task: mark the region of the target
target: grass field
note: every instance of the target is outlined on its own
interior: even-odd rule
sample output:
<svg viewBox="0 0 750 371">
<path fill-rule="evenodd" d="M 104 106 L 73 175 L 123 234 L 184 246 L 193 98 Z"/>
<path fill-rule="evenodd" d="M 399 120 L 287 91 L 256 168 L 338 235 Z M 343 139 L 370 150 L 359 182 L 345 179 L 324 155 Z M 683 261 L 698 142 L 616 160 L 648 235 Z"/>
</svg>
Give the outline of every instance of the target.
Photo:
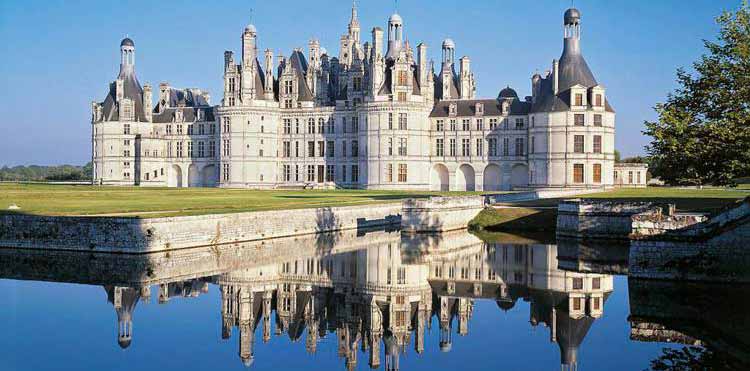
<svg viewBox="0 0 750 371">
<path fill-rule="evenodd" d="M 102 215 L 112 215 L 132 217 L 146 217 L 213 214 L 252 211 L 302 208 L 345 206 L 397 202 L 406 198 L 422 198 L 442 194 L 430 192 L 373 191 L 343 190 L 294 190 L 274 191 L 236 190 L 212 188 L 185 188 L 181 189 L 169 188 L 99 187 L 71 185 L 19 184 L 0 184 L 0 213 L 18 212 L 27 214 L 59 216 Z M 19 206 L 21 210 L 15 211 L 6 210 L 13 204 Z"/>
<path fill-rule="evenodd" d="M 713 213 L 750 195 L 750 190 L 740 190 L 715 188 L 703 189 L 658 188 L 637 189 L 626 188 L 612 191 L 579 196 L 585 198 L 618 201 L 635 201 L 669 203 L 674 203 L 680 212 L 692 212 Z M 506 208 L 485 210 L 470 222 L 470 228 L 479 231 L 549 231 L 555 229 L 557 214 L 556 207 L 562 199 L 546 199 L 532 201 L 503 204 Z"/>
</svg>

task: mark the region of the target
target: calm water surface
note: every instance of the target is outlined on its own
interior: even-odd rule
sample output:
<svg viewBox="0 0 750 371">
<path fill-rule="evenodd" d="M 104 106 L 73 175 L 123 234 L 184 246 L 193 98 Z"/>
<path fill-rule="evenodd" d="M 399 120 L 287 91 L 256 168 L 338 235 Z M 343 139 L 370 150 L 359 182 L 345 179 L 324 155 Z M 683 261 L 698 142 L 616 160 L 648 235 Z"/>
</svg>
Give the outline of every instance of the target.
<svg viewBox="0 0 750 371">
<path fill-rule="evenodd" d="M 204 369 L 315 370 L 456 370 L 631 370 L 658 369 L 660 362 L 685 362 L 706 365 L 706 369 L 743 369 L 748 365 L 749 289 L 740 287 L 637 281 L 627 277 L 627 246 L 587 246 L 565 241 L 546 243 L 506 235 L 490 243 L 463 232 L 434 237 L 402 237 L 400 233 L 380 231 L 361 235 L 351 233 L 178 251 L 147 256 L 65 253 L 41 254 L 30 251 L 0 250 L 0 325 L 0 370 L 200 370 Z"/>
</svg>

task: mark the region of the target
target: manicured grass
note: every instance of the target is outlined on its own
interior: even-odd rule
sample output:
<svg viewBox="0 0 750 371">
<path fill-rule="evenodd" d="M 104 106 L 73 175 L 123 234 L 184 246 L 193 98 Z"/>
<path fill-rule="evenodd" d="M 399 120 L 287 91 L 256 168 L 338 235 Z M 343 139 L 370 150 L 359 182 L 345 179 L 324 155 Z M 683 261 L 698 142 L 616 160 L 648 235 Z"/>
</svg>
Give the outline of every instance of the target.
<svg viewBox="0 0 750 371">
<path fill-rule="evenodd" d="M 484 210 L 469 223 L 469 229 L 476 231 L 501 232 L 550 232 L 555 230 L 557 213 L 556 209 L 516 207 L 498 209 L 488 208 Z"/>
<path fill-rule="evenodd" d="M 13 203 L 21 208 L 18 213 L 59 216 L 92 215 L 114 215 L 130 217 L 146 217 L 213 214 L 252 211 L 343 206 L 397 202 L 406 198 L 419 198 L 448 194 L 435 192 L 371 191 L 345 190 L 297 190 L 271 191 L 237 190 L 210 188 L 185 188 L 181 189 L 167 188 L 107 187 L 33 184 L 0 184 L 0 213 L 12 213 L 6 209 Z"/>
</svg>

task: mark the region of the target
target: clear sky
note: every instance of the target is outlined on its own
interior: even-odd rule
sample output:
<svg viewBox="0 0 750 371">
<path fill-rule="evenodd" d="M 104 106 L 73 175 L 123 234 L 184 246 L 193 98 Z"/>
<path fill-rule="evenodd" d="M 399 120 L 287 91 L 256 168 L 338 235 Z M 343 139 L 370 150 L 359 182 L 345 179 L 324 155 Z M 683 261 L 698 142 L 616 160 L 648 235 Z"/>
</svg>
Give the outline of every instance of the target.
<svg viewBox="0 0 750 371">
<path fill-rule="evenodd" d="M 289 55 L 295 46 L 307 50 L 307 41 L 315 36 L 330 53 L 338 53 L 338 40 L 350 19 L 350 0 L 227 1 L 65 0 L 0 0 L 0 165 L 33 164 L 83 164 L 90 159 L 90 102 L 103 100 L 109 84 L 119 73 L 119 41 L 128 34 L 136 43 L 136 70 L 141 84 L 167 82 L 176 87 L 196 87 L 209 90 L 214 105 L 221 99 L 224 50 L 239 51 L 241 32 L 250 19 L 258 27 L 260 48 Z M 625 155 L 641 154 L 649 139 L 642 135 L 643 121 L 656 118 L 652 107 L 674 88 L 675 68 L 689 65 L 704 51 L 702 39 L 715 39 L 718 29 L 713 19 L 723 10 L 738 9 L 741 0 L 575 0 L 575 6 L 582 11 L 582 50 L 597 80 L 607 88 L 608 96 L 617 113 L 616 147 Z M 572 0 L 511 1 L 507 0 L 400 0 L 397 11 L 404 17 L 405 34 L 413 45 L 425 41 L 432 59 L 439 60 L 441 40 L 450 36 L 457 43 L 457 56 L 470 55 L 478 84 L 478 97 L 494 97 L 508 84 L 522 96 L 530 95 L 530 76 L 551 68 L 552 59 L 559 58 L 562 50 L 562 15 Z M 370 38 L 370 30 L 377 25 L 384 28 L 395 4 L 385 0 L 358 0 L 364 41 Z"/>
</svg>

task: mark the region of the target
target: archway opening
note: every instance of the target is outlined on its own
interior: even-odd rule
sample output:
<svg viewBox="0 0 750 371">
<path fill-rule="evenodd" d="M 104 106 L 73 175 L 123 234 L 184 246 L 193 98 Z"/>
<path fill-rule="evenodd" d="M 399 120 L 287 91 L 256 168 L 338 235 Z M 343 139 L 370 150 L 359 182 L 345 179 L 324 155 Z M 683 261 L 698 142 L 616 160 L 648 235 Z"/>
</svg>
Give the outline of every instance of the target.
<svg viewBox="0 0 750 371">
<path fill-rule="evenodd" d="M 472 166 L 467 164 L 464 164 L 459 167 L 457 171 L 456 182 L 456 191 L 476 191 L 475 178 L 475 172 Z"/>
<path fill-rule="evenodd" d="M 202 172 L 202 183 L 204 187 L 216 187 L 218 178 L 216 171 L 216 166 L 212 165 L 208 165 L 203 168 Z"/>
<path fill-rule="evenodd" d="M 449 172 L 446 166 L 441 164 L 437 164 L 432 168 L 431 175 L 431 180 L 430 182 L 432 191 L 440 191 L 445 192 L 449 191 L 450 187 L 449 178 Z"/>
<path fill-rule="evenodd" d="M 500 191 L 502 188 L 501 184 L 502 182 L 501 168 L 495 164 L 490 164 L 485 168 L 483 178 L 483 190 L 492 192 L 493 191 Z"/>
<path fill-rule="evenodd" d="M 511 173 L 511 185 L 514 187 L 525 187 L 529 185 L 529 173 L 528 166 L 524 164 L 517 164 L 513 166 Z"/>
<path fill-rule="evenodd" d="M 168 186 L 171 187 L 176 187 L 178 188 L 182 187 L 182 172 L 181 168 L 177 165 L 172 165 L 169 169 Z"/>
</svg>

